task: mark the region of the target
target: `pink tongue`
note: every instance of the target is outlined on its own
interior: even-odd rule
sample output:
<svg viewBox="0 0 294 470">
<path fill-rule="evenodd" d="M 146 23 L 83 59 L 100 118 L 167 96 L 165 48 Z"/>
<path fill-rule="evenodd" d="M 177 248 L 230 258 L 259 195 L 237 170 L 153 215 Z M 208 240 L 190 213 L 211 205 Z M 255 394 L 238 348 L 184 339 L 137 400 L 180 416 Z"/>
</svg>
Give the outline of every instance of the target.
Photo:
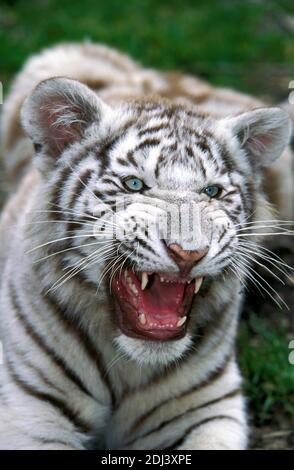
<svg viewBox="0 0 294 470">
<path fill-rule="evenodd" d="M 142 310 L 152 315 L 156 315 L 158 317 L 162 315 L 173 315 L 177 313 L 182 303 L 185 290 L 185 283 L 162 283 L 158 274 L 155 274 L 151 285 L 146 288 L 146 290 L 140 292 L 140 298 Z"/>
</svg>

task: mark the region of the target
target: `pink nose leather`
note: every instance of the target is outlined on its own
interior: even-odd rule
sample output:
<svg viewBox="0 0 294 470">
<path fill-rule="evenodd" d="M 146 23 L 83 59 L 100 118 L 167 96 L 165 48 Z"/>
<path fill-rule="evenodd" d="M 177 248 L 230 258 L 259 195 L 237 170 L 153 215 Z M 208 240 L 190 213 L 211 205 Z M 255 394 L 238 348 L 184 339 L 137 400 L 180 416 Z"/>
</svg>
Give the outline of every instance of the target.
<svg viewBox="0 0 294 470">
<path fill-rule="evenodd" d="M 168 251 L 170 256 L 176 263 L 182 272 L 188 274 L 191 270 L 207 253 L 209 249 L 198 250 L 186 251 L 188 250 L 183 250 L 181 246 L 175 243 L 168 246 Z"/>
</svg>

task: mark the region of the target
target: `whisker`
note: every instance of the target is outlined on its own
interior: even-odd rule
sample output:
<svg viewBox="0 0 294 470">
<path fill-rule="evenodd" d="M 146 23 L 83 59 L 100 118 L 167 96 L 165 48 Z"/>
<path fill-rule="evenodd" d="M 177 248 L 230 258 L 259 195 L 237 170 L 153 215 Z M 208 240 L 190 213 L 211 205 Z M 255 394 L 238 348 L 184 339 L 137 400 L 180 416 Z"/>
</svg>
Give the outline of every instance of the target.
<svg viewBox="0 0 294 470">
<path fill-rule="evenodd" d="M 107 245 L 106 245 L 104 241 L 98 241 L 92 243 L 79 245 L 67 248 L 50 254 L 50 255 L 45 256 L 34 261 L 34 264 L 47 259 L 54 256 L 73 250 L 77 249 L 101 244 L 103 245 L 109 246 L 114 244 L 114 242 L 112 241 Z"/>
<path fill-rule="evenodd" d="M 264 233 L 264 232 L 257 233 L 239 234 L 236 235 L 237 238 L 244 238 L 252 236 L 269 236 L 286 235 L 294 235 L 294 231 L 284 231 L 280 232 L 268 232 Z"/>
<path fill-rule="evenodd" d="M 264 282 L 268 287 L 278 298 L 285 306 L 289 311 L 289 308 L 285 301 L 284 301 L 278 293 L 257 271 L 256 272 L 253 268 L 248 262 L 243 259 L 240 259 L 240 256 L 238 260 L 243 262 L 244 267 L 254 273 L 255 276 L 256 276 Z M 281 307 L 280 303 L 270 294 L 270 293 L 255 277 L 255 280 L 268 294 L 281 309 Z"/>
<path fill-rule="evenodd" d="M 25 226 L 33 225 L 33 226 L 41 224 L 61 223 L 65 223 L 65 224 L 69 223 L 73 223 L 78 224 L 82 226 L 89 226 L 93 228 L 95 227 L 95 224 L 94 223 L 86 222 L 75 219 L 63 219 L 65 220 L 57 219 L 49 219 L 51 220 L 46 220 L 30 222 L 25 222 L 22 224 L 20 225 L 22 226 L 27 225 Z"/>
<path fill-rule="evenodd" d="M 285 263 L 284 260 L 275 253 L 267 248 L 255 242 L 254 242 L 247 240 L 241 240 L 240 239 L 239 244 L 243 246 L 248 246 L 259 251 L 264 252 L 269 255 L 272 260 L 277 262 L 289 269 L 293 271 L 294 268 Z"/>
<path fill-rule="evenodd" d="M 264 292 L 266 292 L 266 290 L 264 288 L 254 277 L 242 263 L 240 259 L 235 259 L 235 262 L 237 266 L 240 271 L 248 280 L 248 281 L 252 283 L 254 287 L 258 290 L 262 297 L 265 298 Z M 261 289 L 260 287 L 261 285 Z"/>
<path fill-rule="evenodd" d="M 74 219 L 49 219 L 47 220 L 39 221 L 27 222 L 23 222 L 21 225 L 22 227 L 31 225 L 34 226 L 40 224 L 49 224 L 54 223 L 58 224 L 61 223 L 68 224 L 72 223 L 77 224 L 81 226 L 81 228 L 84 226 L 89 226 L 94 229 L 96 227 L 96 223 L 92 222 L 86 222 L 82 220 Z M 97 219 L 102 226 L 107 226 L 115 229 L 120 227 L 110 221 L 105 220 Z M 73 230 L 67 232 L 71 233 Z"/>
<path fill-rule="evenodd" d="M 234 224 L 235 227 L 242 226 L 254 225 L 270 223 L 271 224 L 275 224 L 279 225 L 280 224 L 290 225 L 294 225 L 294 221 L 288 220 L 270 219 L 267 219 L 263 220 L 246 222 L 245 223 L 243 222 L 236 224 Z"/>
<path fill-rule="evenodd" d="M 287 277 L 289 277 L 290 276 L 284 268 L 285 267 L 286 268 L 290 271 L 294 271 L 294 268 L 290 266 L 285 263 L 281 263 L 280 261 L 273 258 L 268 255 L 258 251 L 253 251 L 249 248 L 241 245 L 242 250 L 248 253 L 253 255 L 253 257 L 259 257 L 263 259 L 268 263 L 270 264 Z"/>
<path fill-rule="evenodd" d="M 83 238 L 87 237 L 91 237 L 97 238 L 98 237 L 98 234 L 95 235 L 95 237 L 94 237 L 93 233 L 83 233 L 85 234 L 70 236 L 64 237 L 52 240 L 37 246 L 38 247 L 35 247 L 26 252 L 25 254 L 29 254 L 36 250 L 57 242 L 63 241 L 71 239 Z M 105 235 L 101 235 L 99 234 L 102 238 L 105 238 Z M 103 234 L 105 233 L 103 232 L 102 232 Z"/>
<path fill-rule="evenodd" d="M 289 233 L 294 233 L 293 230 L 290 230 L 287 228 L 275 225 L 270 225 L 264 226 L 265 225 L 261 226 L 247 227 L 241 228 L 236 231 L 237 234 L 242 233 L 242 234 L 245 233 L 252 233 L 253 229 L 255 230 L 255 232 L 255 233 L 259 233 L 256 230 L 262 230 L 274 228 L 275 229 L 280 230 L 284 233 L 286 234 Z M 262 232 L 261 232 L 262 235 L 264 233 Z"/>
<path fill-rule="evenodd" d="M 60 287 L 66 282 L 71 279 L 80 272 L 84 269 L 95 263 L 100 259 L 101 255 L 101 250 L 97 249 L 91 254 L 87 256 L 77 263 L 72 267 L 68 267 L 70 268 L 69 272 L 67 272 L 56 281 L 47 292 L 49 293 L 50 291 L 58 289 Z M 89 263 L 88 263 L 93 257 L 94 261 L 95 262 Z"/>
<path fill-rule="evenodd" d="M 238 268 L 233 262 L 231 266 L 230 264 L 228 267 L 228 269 L 232 271 L 234 275 L 238 278 L 240 282 L 247 291 L 248 289 L 248 287 L 244 281 L 241 276 L 242 272 L 241 274 L 238 270 Z"/>
<path fill-rule="evenodd" d="M 94 251 L 95 255 L 97 254 L 97 256 L 101 256 L 101 261 L 105 260 L 104 259 L 105 254 L 106 254 L 114 249 L 114 248 L 112 244 L 107 246 L 103 246 L 98 249 Z M 82 258 L 85 259 L 86 259 L 94 253 L 92 253 Z M 70 265 L 65 269 L 71 268 L 75 265 Z"/>
<path fill-rule="evenodd" d="M 124 254 L 123 254 L 118 258 L 117 258 L 111 266 L 107 266 L 103 271 L 99 279 L 99 283 L 97 288 L 97 292 L 99 290 L 103 280 L 109 271 L 111 271 L 114 267 L 124 256 Z"/>
<path fill-rule="evenodd" d="M 118 265 L 114 270 L 110 278 L 110 292 L 111 290 L 112 281 L 114 277 L 118 271 L 119 269 L 120 271 L 120 275 L 121 275 L 123 267 L 127 261 L 132 255 L 134 253 L 135 249 L 130 253 L 128 255 L 121 264 L 120 266 Z"/>
<path fill-rule="evenodd" d="M 261 267 L 266 270 L 274 277 L 280 282 L 284 285 L 285 285 L 284 281 L 280 278 L 274 273 L 266 266 L 258 261 L 252 256 L 239 248 L 238 253 L 245 257 L 247 259 L 253 262 Z"/>
</svg>

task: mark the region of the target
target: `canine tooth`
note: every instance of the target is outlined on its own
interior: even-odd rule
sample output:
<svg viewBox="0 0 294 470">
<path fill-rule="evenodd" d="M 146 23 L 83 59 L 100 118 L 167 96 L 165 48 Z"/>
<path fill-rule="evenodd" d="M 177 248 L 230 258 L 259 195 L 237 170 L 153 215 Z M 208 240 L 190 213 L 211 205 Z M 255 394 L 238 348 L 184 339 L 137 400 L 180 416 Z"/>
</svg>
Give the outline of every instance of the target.
<svg viewBox="0 0 294 470">
<path fill-rule="evenodd" d="M 187 316 L 182 317 L 179 321 L 178 321 L 176 326 L 179 327 L 180 327 L 186 322 L 187 318 Z"/>
<path fill-rule="evenodd" d="M 139 322 L 143 325 L 147 324 L 146 323 L 146 317 L 144 313 L 141 313 L 139 316 Z"/>
<path fill-rule="evenodd" d="M 203 281 L 203 277 L 198 277 L 200 278 L 196 278 L 195 283 L 195 288 L 194 293 L 197 294 L 201 286 Z"/>
<path fill-rule="evenodd" d="M 141 289 L 144 290 L 146 287 L 148 283 L 148 274 L 145 272 L 142 273 L 141 285 Z"/>
<path fill-rule="evenodd" d="M 164 282 L 165 280 L 163 276 L 160 276 L 160 282 Z"/>
</svg>

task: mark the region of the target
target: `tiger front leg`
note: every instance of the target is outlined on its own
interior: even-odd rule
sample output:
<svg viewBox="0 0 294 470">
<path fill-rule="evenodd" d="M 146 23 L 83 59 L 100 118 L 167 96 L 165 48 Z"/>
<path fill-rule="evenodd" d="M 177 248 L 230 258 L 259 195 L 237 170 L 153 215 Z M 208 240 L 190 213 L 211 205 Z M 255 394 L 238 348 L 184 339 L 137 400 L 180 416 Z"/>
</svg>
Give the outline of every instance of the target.
<svg viewBox="0 0 294 470">
<path fill-rule="evenodd" d="M 241 405 L 238 410 L 235 403 L 229 404 L 224 410 L 222 414 L 212 415 L 199 421 L 190 427 L 182 438 L 174 447 L 178 450 L 245 450 L 247 447 L 248 435 L 248 431 L 245 414 Z"/>
<path fill-rule="evenodd" d="M 29 411 L 31 418 L 28 417 L 28 410 L 22 410 L 22 405 L 19 404 L 17 417 L 15 411 L 0 402 L 0 414 L 1 418 L 0 427 L 0 450 L 81 450 L 85 449 L 84 443 L 86 440 L 85 435 L 73 429 L 71 429 L 67 422 L 61 417 L 55 416 L 53 412 L 50 416 L 50 411 L 46 410 L 42 416 L 42 406 L 32 407 Z"/>
</svg>

